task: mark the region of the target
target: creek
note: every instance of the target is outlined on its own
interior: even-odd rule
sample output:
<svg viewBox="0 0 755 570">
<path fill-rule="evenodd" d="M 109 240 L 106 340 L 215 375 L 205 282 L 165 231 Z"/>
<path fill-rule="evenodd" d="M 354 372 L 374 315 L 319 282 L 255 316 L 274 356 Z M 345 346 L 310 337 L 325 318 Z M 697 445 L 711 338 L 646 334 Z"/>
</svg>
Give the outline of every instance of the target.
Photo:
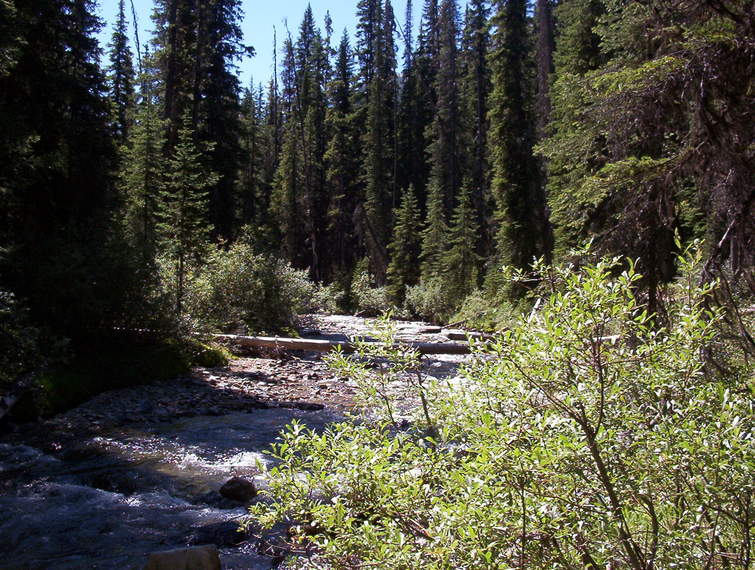
<svg viewBox="0 0 755 570">
<path fill-rule="evenodd" d="M 260 540 L 237 532 L 246 506 L 220 496 L 219 488 L 234 475 L 252 480 L 259 489 L 266 485 L 258 465 L 270 465 L 271 458 L 263 453 L 294 418 L 318 430 L 341 418 L 352 402 L 355 386 L 346 379 L 333 376 L 318 355 L 278 355 L 273 358 L 244 358 L 221 369 L 198 369 L 186 378 L 103 393 L 69 412 L 0 435 L 0 569 L 144 568 L 149 553 L 197 544 L 217 544 L 223 568 L 265 569 L 274 567 L 276 560 L 260 548 Z M 309 319 L 319 338 L 341 340 L 364 334 L 370 328 L 365 319 L 332 316 Z M 464 356 L 435 356 L 422 360 L 425 373 L 437 377 L 453 376 Z M 449 341 L 447 337 L 417 329 L 422 323 L 405 323 L 405 339 L 427 342 Z"/>
</svg>

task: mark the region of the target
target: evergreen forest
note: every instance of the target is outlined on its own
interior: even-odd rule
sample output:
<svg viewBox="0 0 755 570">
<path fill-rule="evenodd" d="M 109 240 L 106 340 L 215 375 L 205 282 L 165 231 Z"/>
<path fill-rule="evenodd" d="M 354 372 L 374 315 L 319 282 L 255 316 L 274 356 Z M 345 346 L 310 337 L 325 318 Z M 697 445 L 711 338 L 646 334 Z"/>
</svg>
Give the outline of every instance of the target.
<svg viewBox="0 0 755 570">
<path fill-rule="evenodd" d="M 237 0 L 154 0 L 151 37 L 139 37 L 133 2 L 119 0 L 116 21 L 100 21 L 95 0 L 0 0 L 0 395 L 33 385 L 33 402 L 16 414 L 51 415 L 104 390 L 224 362 L 229 353 L 208 341 L 210 333 L 294 335 L 299 313 L 328 313 L 393 318 L 459 325 L 496 335 L 466 372 L 472 379 L 465 394 L 450 396 L 451 387 L 408 382 L 423 411 L 407 430 L 382 387 L 418 365 L 386 335 L 388 368 L 375 370 L 340 352 L 331 363 L 361 382 L 381 416 L 376 429 L 357 423 L 323 435 L 294 424 L 274 453 L 283 466 L 271 476 L 272 503 L 253 513 L 260 525 L 298 520 L 295 553 L 320 556 L 335 568 L 437 568 L 747 568 L 755 564 L 753 377 L 755 300 L 755 5 L 749 0 L 425 0 L 417 23 L 412 0 L 397 14 L 389 0 L 354 0 L 355 34 L 335 30 L 329 14 L 318 22 L 311 7 L 287 17 L 298 25 L 276 27 L 271 77 L 242 85 L 238 68 L 260 40 L 242 36 L 243 17 L 253 17 L 254 4 Z M 298 472 L 310 473 L 307 492 L 300 491 Z M 100 46 L 96 35 L 107 27 L 110 41 Z M 313 496 L 340 496 L 323 504 Z"/>
</svg>

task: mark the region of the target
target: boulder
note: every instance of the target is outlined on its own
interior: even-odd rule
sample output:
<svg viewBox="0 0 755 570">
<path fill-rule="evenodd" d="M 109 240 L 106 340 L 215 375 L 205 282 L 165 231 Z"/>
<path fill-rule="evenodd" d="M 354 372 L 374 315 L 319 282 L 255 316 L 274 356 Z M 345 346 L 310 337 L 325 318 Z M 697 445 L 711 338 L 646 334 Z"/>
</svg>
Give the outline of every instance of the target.
<svg viewBox="0 0 755 570">
<path fill-rule="evenodd" d="M 190 544 L 213 544 L 219 547 L 227 547 L 238 546 L 250 537 L 249 531 L 241 529 L 238 521 L 234 520 L 227 521 L 205 525 L 194 529 L 189 541 Z"/>
<path fill-rule="evenodd" d="M 220 488 L 219 493 L 226 498 L 243 503 L 247 503 L 257 495 L 257 490 L 253 482 L 247 479 L 240 477 L 234 477 L 229 480 Z"/>
<path fill-rule="evenodd" d="M 149 558 L 144 570 L 221 570 L 221 565 L 218 551 L 215 546 L 209 545 L 184 548 L 152 553 Z"/>
</svg>

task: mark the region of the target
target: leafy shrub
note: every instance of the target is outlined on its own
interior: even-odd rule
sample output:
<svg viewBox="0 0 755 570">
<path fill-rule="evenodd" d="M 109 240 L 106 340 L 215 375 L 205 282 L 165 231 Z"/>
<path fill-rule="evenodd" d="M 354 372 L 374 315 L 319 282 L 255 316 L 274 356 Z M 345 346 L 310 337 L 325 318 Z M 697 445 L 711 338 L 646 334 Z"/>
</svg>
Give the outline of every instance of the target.
<svg viewBox="0 0 755 570">
<path fill-rule="evenodd" d="M 574 271 L 571 267 L 548 269 L 555 292 L 495 340 L 481 346 L 458 382 L 416 383 L 414 373 L 406 375 L 407 386 L 426 398 L 427 406 L 417 406 L 414 429 L 402 430 L 389 416 L 378 422 L 340 423 L 319 435 L 297 423 L 289 427 L 271 453 L 280 463 L 270 470 L 269 502 L 252 507 L 253 519 L 267 527 L 281 520 L 294 525 L 290 533 L 296 541 L 313 544 L 322 559 L 333 567 L 449 568 L 578 567 L 648 568 L 749 566 L 755 550 L 752 534 L 755 529 L 755 403 L 747 374 L 718 375 L 705 372 L 704 349 L 716 340 L 720 314 L 703 309 L 712 286 L 695 287 L 691 279 L 681 282 L 669 303 L 665 328 L 637 302 L 633 289 L 640 278 L 632 266 L 620 273 L 615 259 Z M 359 358 L 340 356 L 337 360 L 378 398 L 390 398 L 392 393 L 383 389 L 385 374 L 372 375 Z M 405 351 L 399 347 L 392 356 L 401 362 Z"/>
<path fill-rule="evenodd" d="M 194 329 L 208 330 L 273 331 L 293 327 L 298 313 L 332 309 L 340 296 L 334 287 L 322 287 L 309 280 L 305 271 L 292 268 L 288 263 L 272 256 L 257 254 L 249 244 L 237 243 L 227 250 L 219 248 L 209 253 L 206 263 L 195 273 L 188 286 L 185 305 Z"/>
<path fill-rule="evenodd" d="M 456 308 L 456 301 L 450 294 L 446 283 L 442 277 L 434 277 L 424 282 L 407 288 L 405 304 L 410 313 L 430 322 L 443 323 L 447 322 Z"/>
<path fill-rule="evenodd" d="M 351 298 L 352 304 L 358 311 L 366 316 L 376 316 L 390 311 L 392 307 L 387 288 L 375 286 L 367 269 L 366 260 L 357 264 L 351 284 Z"/>
</svg>

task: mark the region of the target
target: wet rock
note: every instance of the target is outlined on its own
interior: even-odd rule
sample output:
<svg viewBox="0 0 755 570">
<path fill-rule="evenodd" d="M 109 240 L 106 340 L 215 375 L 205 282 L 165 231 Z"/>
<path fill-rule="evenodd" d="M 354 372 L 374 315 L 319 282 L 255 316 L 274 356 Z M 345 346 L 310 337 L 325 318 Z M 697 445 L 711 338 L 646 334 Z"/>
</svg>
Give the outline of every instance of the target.
<svg viewBox="0 0 755 570">
<path fill-rule="evenodd" d="M 257 495 L 257 490 L 253 482 L 241 477 L 233 477 L 220 488 L 219 492 L 223 497 L 243 503 L 247 503 L 248 502 Z"/>
<path fill-rule="evenodd" d="M 221 570 L 220 560 L 218 551 L 216 547 L 211 545 L 206 545 L 152 553 L 149 558 L 144 570 Z"/>
<path fill-rule="evenodd" d="M 199 527 L 195 529 L 189 541 L 192 544 L 213 544 L 219 547 L 232 546 L 238 546 L 247 540 L 250 536 L 249 531 L 241 529 L 238 521 L 233 520 L 210 524 Z"/>
</svg>

